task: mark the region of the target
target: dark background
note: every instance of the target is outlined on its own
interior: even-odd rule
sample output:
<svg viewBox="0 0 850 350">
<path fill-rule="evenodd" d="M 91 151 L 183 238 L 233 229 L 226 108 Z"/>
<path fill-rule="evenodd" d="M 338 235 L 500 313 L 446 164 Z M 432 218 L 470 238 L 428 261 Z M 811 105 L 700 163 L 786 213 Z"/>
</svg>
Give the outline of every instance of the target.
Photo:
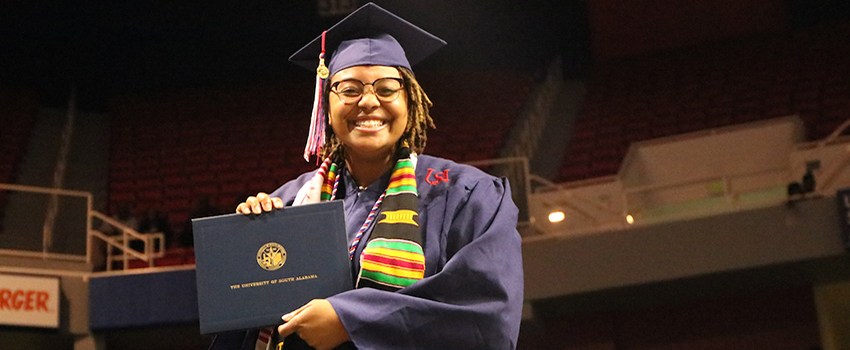
<svg viewBox="0 0 850 350">
<path fill-rule="evenodd" d="M 202 86 L 229 86 L 300 77 L 310 80 L 313 74 L 287 62 L 289 56 L 344 16 L 320 17 L 315 0 L 174 1 L 126 0 L 117 1 L 53 0 L 13 1 L 0 6 L 0 85 L 31 88 L 37 91 L 42 105 L 61 106 L 66 104 L 71 86 L 77 86 L 80 109 L 94 111 L 103 111 L 109 98 L 116 94 L 141 93 Z M 565 48 L 564 33 L 578 37 L 579 50 L 571 50 L 578 57 L 587 54 L 587 28 L 581 1 L 565 1 L 553 6 L 542 0 L 517 2 L 498 1 L 384 1 L 379 4 L 449 42 L 448 46 L 422 65 L 423 69 L 435 67 L 463 69 L 512 68 L 531 71 Z M 355 1 L 357 7 L 365 1 Z"/>
<path fill-rule="evenodd" d="M 0 3 L 0 86 L 34 89 L 42 106 L 65 106 L 71 86 L 77 86 L 79 108 L 85 111 L 105 111 L 112 96 L 130 93 L 149 93 L 196 87 L 238 86 L 294 78 L 312 79 L 312 74 L 287 62 L 288 56 L 343 16 L 319 16 L 317 0 L 277 0 L 209 1 L 187 0 L 162 1 L 148 0 L 13 0 Z M 450 44 L 416 69 L 507 69 L 533 73 L 538 72 L 557 54 L 563 58 L 566 78 L 585 78 L 595 62 L 766 31 L 776 31 L 846 19 L 850 13 L 850 2 L 835 0 L 702 0 L 686 2 L 663 0 L 616 1 L 610 0 L 542 0 L 510 1 L 506 0 L 430 1 L 395 0 L 375 2 L 446 40 Z M 352 0 L 356 8 L 366 1 Z"/>
</svg>

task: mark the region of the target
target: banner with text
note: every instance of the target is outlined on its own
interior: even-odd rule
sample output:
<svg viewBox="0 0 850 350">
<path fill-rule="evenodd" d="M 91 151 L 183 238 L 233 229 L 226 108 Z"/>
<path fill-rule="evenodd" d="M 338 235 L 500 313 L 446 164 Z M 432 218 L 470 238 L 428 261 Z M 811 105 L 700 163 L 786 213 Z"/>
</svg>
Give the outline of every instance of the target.
<svg viewBox="0 0 850 350">
<path fill-rule="evenodd" d="M 59 318 L 59 279 L 54 277 L 42 277 L 0 274 L 0 325 L 27 326 L 54 328 L 58 328 Z"/>
</svg>

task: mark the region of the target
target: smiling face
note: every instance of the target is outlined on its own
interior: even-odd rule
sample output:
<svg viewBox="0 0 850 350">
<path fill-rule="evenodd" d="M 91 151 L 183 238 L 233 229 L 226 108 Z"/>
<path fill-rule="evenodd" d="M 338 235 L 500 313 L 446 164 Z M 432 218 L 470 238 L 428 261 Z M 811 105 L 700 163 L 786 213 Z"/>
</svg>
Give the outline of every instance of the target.
<svg viewBox="0 0 850 350">
<path fill-rule="evenodd" d="M 331 77 L 331 85 L 346 80 L 356 80 L 367 84 L 360 100 L 350 104 L 346 104 L 337 93 L 329 93 L 329 121 L 334 133 L 343 145 L 350 160 L 371 160 L 384 159 L 392 156 L 398 141 L 404 133 L 408 123 L 407 100 L 406 92 L 402 89 L 393 101 L 383 102 L 378 99 L 372 86 L 368 84 L 382 78 L 401 78 L 400 72 L 395 67 L 379 66 L 356 66 L 341 70 Z"/>
</svg>

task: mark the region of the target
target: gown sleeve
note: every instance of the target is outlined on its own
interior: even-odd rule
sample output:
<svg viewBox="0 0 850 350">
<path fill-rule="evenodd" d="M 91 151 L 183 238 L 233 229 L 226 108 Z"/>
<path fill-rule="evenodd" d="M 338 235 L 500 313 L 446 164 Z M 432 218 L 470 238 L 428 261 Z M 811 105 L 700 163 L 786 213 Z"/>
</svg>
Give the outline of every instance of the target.
<svg viewBox="0 0 850 350">
<path fill-rule="evenodd" d="M 485 176 L 472 184 L 461 189 L 460 199 L 453 204 L 449 195 L 445 217 L 427 216 L 426 241 L 434 242 L 432 235 L 442 235 L 436 239 L 444 244 L 427 244 L 425 250 L 438 249 L 441 260 L 445 262 L 437 272 L 397 292 L 389 292 L 366 288 L 351 290 L 328 298 L 356 347 L 361 350 L 380 349 L 515 349 L 519 330 L 523 296 L 523 283 L 521 249 L 521 239 L 516 229 L 518 211 L 511 199 L 510 190 L 506 181 Z"/>
</svg>

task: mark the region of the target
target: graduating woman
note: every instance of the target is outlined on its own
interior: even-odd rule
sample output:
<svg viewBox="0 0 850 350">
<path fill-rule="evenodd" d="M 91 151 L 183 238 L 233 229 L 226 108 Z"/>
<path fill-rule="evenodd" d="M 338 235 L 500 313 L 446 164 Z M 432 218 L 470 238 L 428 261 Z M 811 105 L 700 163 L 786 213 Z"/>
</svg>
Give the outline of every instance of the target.
<svg viewBox="0 0 850 350">
<path fill-rule="evenodd" d="M 317 349 L 515 349 L 519 330 L 523 287 L 520 236 L 516 229 L 518 211 L 511 198 L 508 182 L 472 167 L 422 154 L 426 143 L 426 129 L 434 125 L 428 111 L 431 103 L 411 72 L 411 66 L 446 44 L 441 40 L 370 2 L 351 14 L 289 58 L 296 63 L 317 69 L 317 97 L 305 158 L 315 154 L 324 160 L 319 169 L 302 175 L 269 194 L 259 193 L 237 206 L 236 212 L 254 216 L 286 206 L 343 199 L 355 288 L 325 299 L 317 299 L 281 317 L 284 323 L 276 328 L 284 344 L 264 333 L 252 332 L 219 336 L 212 348 L 308 348 L 306 344 Z M 324 65 L 325 55 L 330 55 L 327 69 Z"/>
</svg>

